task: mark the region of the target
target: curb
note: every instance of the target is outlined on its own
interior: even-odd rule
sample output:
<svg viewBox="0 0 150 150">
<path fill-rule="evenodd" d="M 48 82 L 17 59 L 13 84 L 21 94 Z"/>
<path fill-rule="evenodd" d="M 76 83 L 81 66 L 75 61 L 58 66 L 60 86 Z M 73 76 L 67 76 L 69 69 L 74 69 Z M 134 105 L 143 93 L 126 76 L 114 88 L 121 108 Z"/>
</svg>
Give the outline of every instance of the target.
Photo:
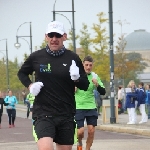
<svg viewBox="0 0 150 150">
<path fill-rule="evenodd" d="M 116 126 L 110 125 L 112 126 L 108 125 L 99 125 L 95 128 L 103 131 L 109 131 L 113 132 L 126 133 L 140 135 L 145 136 L 149 136 L 150 138 L 150 129 L 138 129 L 131 127 L 124 127 Z"/>
</svg>

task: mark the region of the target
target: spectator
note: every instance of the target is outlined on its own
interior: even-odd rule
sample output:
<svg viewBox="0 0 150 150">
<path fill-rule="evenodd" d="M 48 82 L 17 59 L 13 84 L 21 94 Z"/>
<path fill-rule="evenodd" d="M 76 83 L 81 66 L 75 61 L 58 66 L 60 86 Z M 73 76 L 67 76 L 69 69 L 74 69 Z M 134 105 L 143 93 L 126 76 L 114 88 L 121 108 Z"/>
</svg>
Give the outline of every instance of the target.
<svg viewBox="0 0 150 150">
<path fill-rule="evenodd" d="M 4 106 L 8 105 L 4 102 L 3 96 L 0 90 L 0 130 L 1 128 L 1 124 L 3 111 L 3 106 L 6 105 Z"/>
<path fill-rule="evenodd" d="M 14 124 L 16 116 L 16 107 L 15 106 L 18 102 L 17 98 L 15 97 L 17 96 L 13 96 L 11 89 L 9 92 L 8 90 L 8 96 L 6 96 L 4 100 L 6 104 L 8 104 L 6 108 L 8 116 L 9 124 L 9 128 L 15 127 L 15 124 Z"/>
<path fill-rule="evenodd" d="M 147 110 L 148 105 L 147 107 L 148 103 L 148 93 L 147 93 L 149 89 L 150 89 L 148 84 L 146 84 L 145 89 L 146 94 L 145 103 L 145 107 Z"/>
<path fill-rule="evenodd" d="M 131 88 L 131 92 L 126 92 L 126 98 L 125 107 L 127 110 L 129 118 L 129 122 L 126 124 L 136 124 L 136 108 L 137 94 L 137 89 L 135 88 L 135 84 L 133 80 L 131 80 L 128 85 L 128 86 L 126 87 Z"/>
<path fill-rule="evenodd" d="M 118 112 L 119 114 L 124 113 L 124 107 L 123 102 L 124 104 L 123 100 L 123 96 L 122 87 L 120 85 L 118 88 L 118 104 L 120 105 L 120 109 L 119 107 L 120 111 Z"/>
<path fill-rule="evenodd" d="M 134 81 L 135 80 L 131 80 L 128 85 L 128 87 L 130 87 L 132 92 L 134 93 L 134 91 L 137 95 L 138 89 Z M 135 121 L 137 124 L 137 114 L 136 110 L 139 108 L 137 108 L 138 102 L 138 98 L 136 97 L 134 97 L 135 105 Z"/>
<path fill-rule="evenodd" d="M 141 115 L 142 115 L 141 120 L 139 123 L 140 124 L 147 122 L 148 117 L 147 116 L 145 109 L 145 104 L 146 94 L 144 86 L 144 83 L 142 82 L 139 83 L 138 96 L 138 105 Z"/>
<path fill-rule="evenodd" d="M 148 113 L 148 119 L 150 119 L 150 85 L 147 85 L 146 96 L 147 101 L 146 99 L 146 101 Z"/>
</svg>

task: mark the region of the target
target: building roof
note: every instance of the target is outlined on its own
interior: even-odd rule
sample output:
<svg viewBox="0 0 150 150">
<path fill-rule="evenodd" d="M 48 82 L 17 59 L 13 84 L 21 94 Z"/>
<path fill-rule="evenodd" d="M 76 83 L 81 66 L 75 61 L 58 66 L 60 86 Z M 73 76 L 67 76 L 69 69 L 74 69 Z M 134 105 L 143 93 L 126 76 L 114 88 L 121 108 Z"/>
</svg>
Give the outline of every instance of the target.
<svg viewBox="0 0 150 150">
<path fill-rule="evenodd" d="M 141 50 L 150 50 L 150 33 L 145 31 L 144 29 L 138 29 L 140 30 L 136 30 L 127 36 L 126 35 L 125 39 L 127 43 L 125 49 L 126 50 L 132 50 L 130 51 L 134 50 L 132 51 L 136 50 L 134 51 Z"/>
</svg>

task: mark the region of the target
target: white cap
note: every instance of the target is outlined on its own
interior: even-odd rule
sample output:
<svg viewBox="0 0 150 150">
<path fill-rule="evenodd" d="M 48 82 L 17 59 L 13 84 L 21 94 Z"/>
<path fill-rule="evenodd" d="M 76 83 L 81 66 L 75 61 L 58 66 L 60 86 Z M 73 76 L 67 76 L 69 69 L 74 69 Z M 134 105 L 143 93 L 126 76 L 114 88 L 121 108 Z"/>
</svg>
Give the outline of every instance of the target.
<svg viewBox="0 0 150 150">
<path fill-rule="evenodd" d="M 62 23 L 58 21 L 53 21 L 49 23 L 47 27 L 46 34 L 53 32 L 59 33 L 59 34 L 63 35 L 65 32 L 64 26 L 63 23 Z"/>
</svg>

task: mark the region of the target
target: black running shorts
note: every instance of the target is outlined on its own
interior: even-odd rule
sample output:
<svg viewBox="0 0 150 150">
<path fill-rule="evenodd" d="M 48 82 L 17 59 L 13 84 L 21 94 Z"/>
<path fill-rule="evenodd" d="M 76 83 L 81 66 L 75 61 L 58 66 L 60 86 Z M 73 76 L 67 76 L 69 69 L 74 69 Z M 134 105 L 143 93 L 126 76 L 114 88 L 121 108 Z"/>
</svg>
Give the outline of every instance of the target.
<svg viewBox="0 0 150 150">
<path fill-rule="evenodd" d="M 61 145 L 73 145 L 76 141 L 77 137 L 76 128 L 76 123 L 74 119 L 74 117 L 67 117 L 61 116 L 63 117 L 57 116 L 54 117 L 50 116 L 44 116 L 39 118 L 35 120 L 34 119 L 33 126 L 33 135 L 35 139 L 36 143 L 40 138 L 47 137 L 51 137 L 55 143 L 57 143 Z"/>
<path fill-rule="evenodd" d="M 89 125 L 97 126 L 97 124 L 98 114 L 96 109 L 77 109 L 76 112 L 75 119 L 77 124 L 77 128 L 80 129 L 82 127 L 84 127 L 84 122 L 86 118 L 86 120 L 87 125 Z"/>
</svg>

